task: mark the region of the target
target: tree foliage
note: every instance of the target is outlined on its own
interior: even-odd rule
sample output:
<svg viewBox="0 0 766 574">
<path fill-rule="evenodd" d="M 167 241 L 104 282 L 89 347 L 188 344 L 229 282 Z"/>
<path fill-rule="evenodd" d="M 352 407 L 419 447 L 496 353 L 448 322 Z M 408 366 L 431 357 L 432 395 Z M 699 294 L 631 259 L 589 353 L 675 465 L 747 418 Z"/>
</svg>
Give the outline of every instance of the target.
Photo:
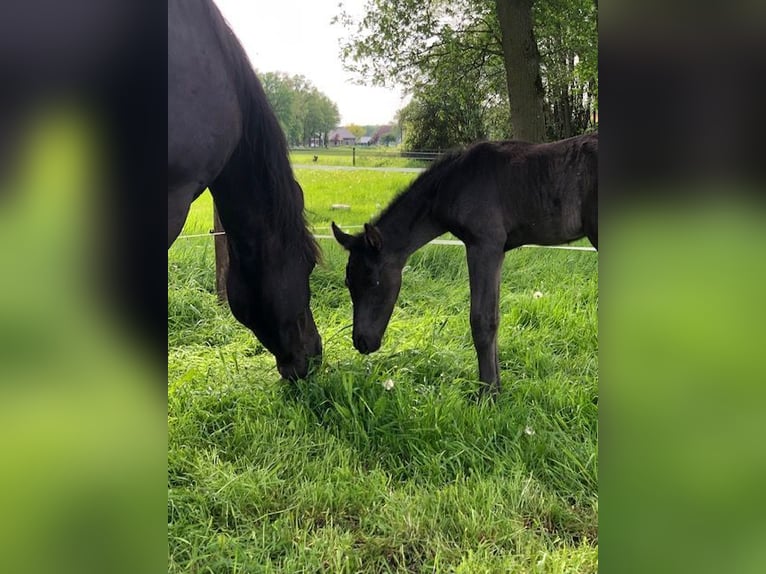
<svg viewBox="0 0 766 574">
<path fill-rule="evenodd" d="M 351 133 L 358 139 L 362 137 L 366 134 L 366 128 L 353 123 L 346 126 L 346 129 Z"/>
<path fill-rule="evenodd" d="M 265 91 L 290 145 L 308 145 L 313 138 L 321 138 L 325 141 L 327 132 L 337 126 L 340 118 L 337 105 L 315 87 L 303 76 L 292 76 L 279 72 L 266 72 L 259 75 Z"/>
<path fill-rule="evenodd" d="M 341 45 L 341 54 L 346 68 L 375 85 L 401 85 L 412 95 L 412 102 L 401 112 L 409 147 L 417 142 L 429 142 L 428 147 L 444 148 L 486 137 L 493 138 L 511 137 L 511 118 L 501 33 L 495 0 L 367 0 L 363 18 L 357 20 L 342 8 L 336 22 L 344 26 L 348 33 Z M 539 51 L 546 138 L 560 139 L 586 131 L 598 104 L 597 51 L 597 4 L 591 0 L 532 0 L 534 36 Z"/>
<path fill-rule="evenodd" d="M 536 0 L 535 5 L 535 21 L 539 46 L 543 60 L 543 75 L 545 82 L 547 106 L 546 111 L 547 136 L 553 140 L 581 133 L 590 127 L 592 113 L 598 109 L 598 61 L 597 32 L 597 7 L 593 0 Z"/>
<path fill-rule="evenodd" d="M 473 65 L 470 52 L 458 52 L 454 58 L 443 61 L 441 65 L 433 70 L 431 81 L 419 87 L 409 104 L 400 111 L 399 118 L 405 133 L 405 147 L 409 149 L 446 149 L 459 146 L 467 142 L 483 139 L 496 139 L 505 137 L 508 131 L 508 115 L 507 103 L 496 94 L 504 89 L 502 70 L 495 70 L 493 74 L 487 74 L 488 67 L 481 68 Z"/>
</svg>

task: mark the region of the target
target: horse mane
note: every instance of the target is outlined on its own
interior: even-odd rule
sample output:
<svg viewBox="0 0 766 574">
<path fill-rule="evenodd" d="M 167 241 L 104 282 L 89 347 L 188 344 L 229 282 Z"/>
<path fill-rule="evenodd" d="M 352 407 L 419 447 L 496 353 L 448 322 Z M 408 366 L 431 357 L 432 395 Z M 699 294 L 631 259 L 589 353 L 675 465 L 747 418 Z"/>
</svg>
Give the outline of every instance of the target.
<svg viewBox="0 0 766 574">
<path fill-rule="evenodd" d="M 414 200 L 418 201 L 415 209 L 424 210 L 430 208 L 431 200 L 438 192 L 445 179 L 452 175 L 456 167 L 465 157 L 465 150 L 455 149 L 447 152 L 440 157 L 411 183 L 394 197 L 381 213 L 373 219 L 372 223 L 376 224 L 391 212 Z"/>
<path fill-rule="evenodd" d="M 497 157 L 512 158 L 523 158 L 537 149 L 551 145 L 557 145 L 562 142 L 551 142 L 540 144 L 534 144 L 519 140 L 488 141 L 484 140 L 472 143 L 467 147 L 450 150 L 444 154 L 402 191 L 393 198 L 380 214 L 373 219 L 372 223 L 376 224 L 393 212 L 398 213 L 400 209 L 422 211 L 430 209 L 434 197 L 444 185 L 453 185 L 466 180 L 471 181 L 489 172 L 488 167 Z M 598 131 L 573 137 L 570 140 L 579 140 L 579 148 L 598 151 Z"/>
<path fill-rule="evenodd" d="M 232 77 L 242 114 L 242 138 L 230 161 L 237 159 L 258 184 L 259 198 L 269 212 L 269 220 L 275 224 L 275 231 L 283 237 L 296 242 L 301 253 L 312 263 L 320 261 L 320 250 L 309 230 L 305 215 L 302 189 L 295 179 L 289 157 L 286 137 L 269 103 L 268 99 L 247 55 L 235 34 L 212 0 L 204 0 L 210 14 L 210 19 Z"/>
</svg>

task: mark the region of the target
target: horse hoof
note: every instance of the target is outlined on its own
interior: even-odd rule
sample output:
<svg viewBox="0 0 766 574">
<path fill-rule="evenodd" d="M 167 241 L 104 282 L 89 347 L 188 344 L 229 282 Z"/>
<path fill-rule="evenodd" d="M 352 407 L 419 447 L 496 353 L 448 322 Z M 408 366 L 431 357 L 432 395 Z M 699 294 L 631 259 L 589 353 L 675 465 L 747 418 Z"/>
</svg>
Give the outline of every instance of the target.
<svg viewBox="0 0 766 574">
<path fill-rule="evenodd" d="M 500 386 L 498 382 L 487 383 L 482 381 L 478 390 L 477 399 L 479 402 L 488 401 L 493 401 L 497 398 L 500 393 Z"/>
</svg>

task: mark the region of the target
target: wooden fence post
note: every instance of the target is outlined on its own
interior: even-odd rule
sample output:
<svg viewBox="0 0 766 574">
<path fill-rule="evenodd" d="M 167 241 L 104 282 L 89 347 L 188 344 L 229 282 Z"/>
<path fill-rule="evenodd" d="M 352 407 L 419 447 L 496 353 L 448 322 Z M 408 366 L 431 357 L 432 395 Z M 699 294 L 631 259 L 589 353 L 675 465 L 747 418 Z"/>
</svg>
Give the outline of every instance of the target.
<svg viewBox="0 0 766 574">
<path fill-rule="evenodd" d="M 219 302 L 223 303 L 227 301 L 227 296 L 226 283 L 229 265 L 229 260 L 226 235 L 214 235 L 216 277 L 216 289 L 218 296 Z M 217 209 L 214 202 L 214 208 L 213 212 L 214 220 L 213 232 L 217 233 L 225 231 L 224 230 L 219 217 Z"/>
</svg>

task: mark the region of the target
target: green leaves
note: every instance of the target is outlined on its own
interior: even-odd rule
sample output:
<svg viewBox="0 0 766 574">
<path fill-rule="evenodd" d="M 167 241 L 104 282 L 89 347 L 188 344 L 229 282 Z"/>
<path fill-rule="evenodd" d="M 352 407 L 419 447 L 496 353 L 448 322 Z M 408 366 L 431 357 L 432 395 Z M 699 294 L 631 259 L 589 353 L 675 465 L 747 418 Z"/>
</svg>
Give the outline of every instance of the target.
<svg viewBox="0 0 766 574">
<path fill-rule="evenodd" d="M 560 139 L 581 133 L 590 127 L 592 112 L 598 109 L 598 75 L 597 10 L 592 0 L 548 0 L 535 2 L 533 9 L 538 44 L 544 64 L 544 79 L 548 115 L 546 122 L 550 137 Z"/>
<path fill-rule="evenodd" d="M 343 8 L 334 21 L 347 32 L 339 50 L 346 69 L 355 73 L 358 80 L 378 85 L 403 85 L 413 96 L 412 103 L 401 111 L 407 137 L 406 145 L 411 149 L 443 149 L 485 138 L 500 139 L 511 136 L 509 104 L 501 38 L 495 2 L 491 0 L 423 1 L 417 0 L 368 0 L 362 16 L 356 17 Z M 591 0 L 538 0 L 533 3 L 534 32 L 542 60 L 540 70 L 545 91 L 546 120 L 549 139 L 560 139 L 583 131 L 590 126 L 592 112 L 598 107 L 597 43 L 597 8 Z"/>
<path fill-rule="evenodd" d="M 307 145 L 312 138 L 325 133 L 337 126 L 340 118 L 337 105 L 315 87 L 303 76 L 292 76 L 279 72 L 268 72 L 258 74 L 270 103 L 275 112 L 290 145 Z"/>
</svg>

